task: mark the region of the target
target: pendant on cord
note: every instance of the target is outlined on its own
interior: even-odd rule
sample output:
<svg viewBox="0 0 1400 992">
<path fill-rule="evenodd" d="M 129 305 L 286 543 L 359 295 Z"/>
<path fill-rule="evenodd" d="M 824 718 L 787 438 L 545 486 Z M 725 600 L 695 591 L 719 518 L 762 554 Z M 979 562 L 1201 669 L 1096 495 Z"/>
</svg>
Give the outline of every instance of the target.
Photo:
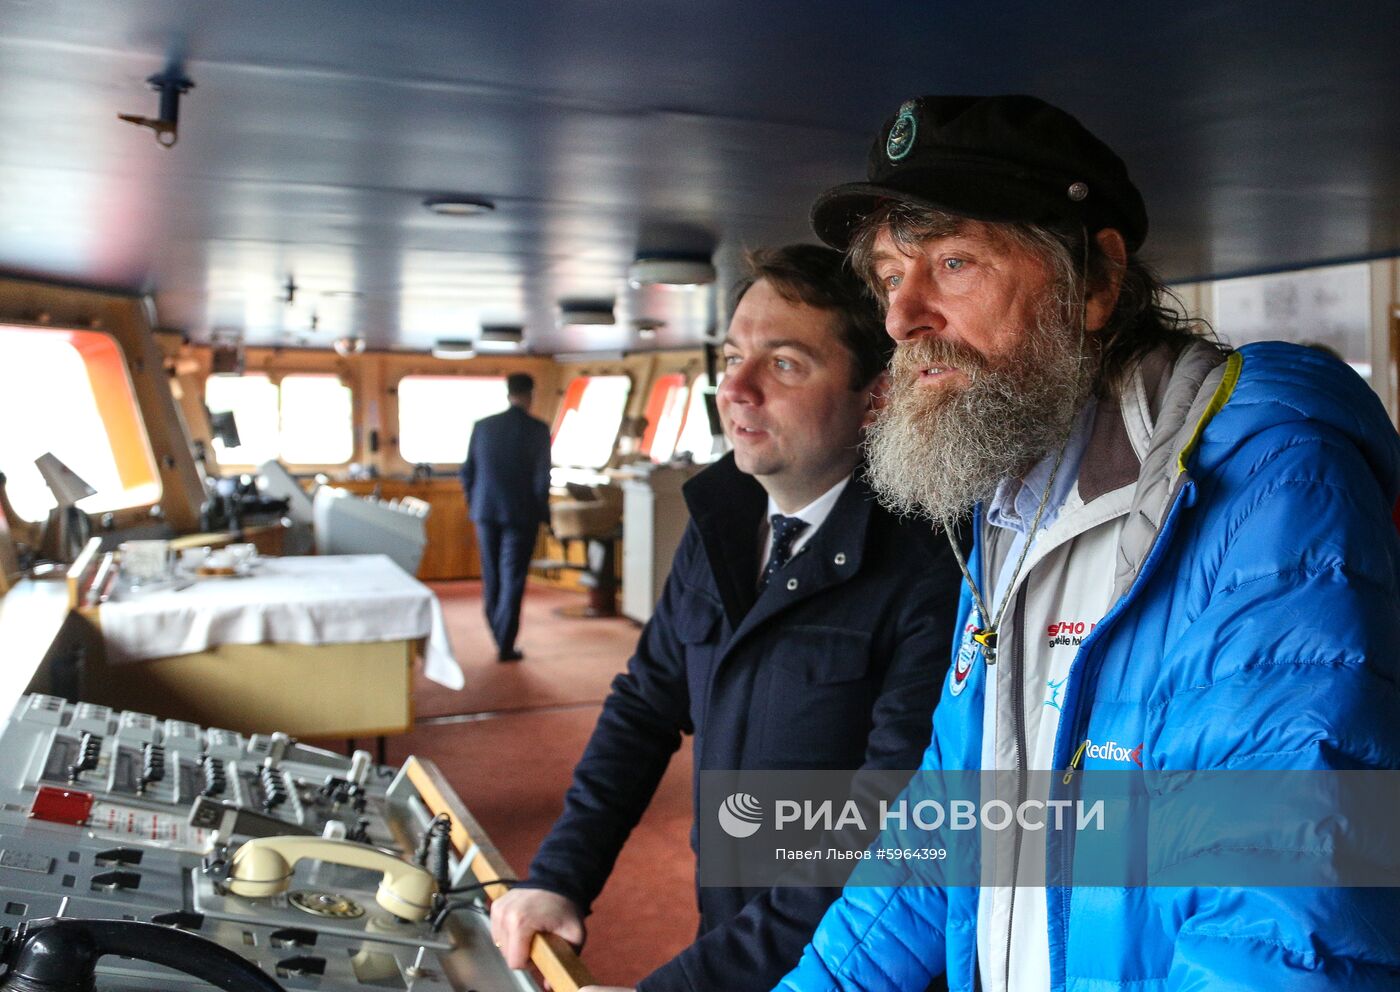
<svg viewBox="0 0 1400 992">
<path fill-rule="evenodd" d="M 982 648 L 987 665 L 995 664 L 997 637 L 996 629 L 978 628 L 972 632 L 971 636 Z"/>
</svg>

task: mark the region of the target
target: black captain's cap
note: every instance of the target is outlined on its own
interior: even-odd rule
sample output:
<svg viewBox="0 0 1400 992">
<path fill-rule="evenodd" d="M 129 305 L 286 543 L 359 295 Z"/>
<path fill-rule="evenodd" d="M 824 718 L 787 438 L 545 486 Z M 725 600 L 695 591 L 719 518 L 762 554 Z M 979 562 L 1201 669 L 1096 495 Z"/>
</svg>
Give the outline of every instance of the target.
<svg viewBox="0 0 1400 992">
<path fill-rule="evenodd" d="M 831 247 L 846 250 L 858 223 L 883 202 L 895 200 L 984 221 L 1047 223 L 1066 222 L 1084 225 L 1091 234 L 1108 227 L 1118 229 L 1131 252 L 1145 240 L 1148 224 L 1144 203 L 1119 156 L 1069 114 L 1034 97 L 1018 95 L 989 96 L 932 96 L 906 101 L 884 125 L 871 150 L 867 170 L 868 181 L 839 185 L 818 196 L 810 218 L 816 234 Z"/>
</svg>

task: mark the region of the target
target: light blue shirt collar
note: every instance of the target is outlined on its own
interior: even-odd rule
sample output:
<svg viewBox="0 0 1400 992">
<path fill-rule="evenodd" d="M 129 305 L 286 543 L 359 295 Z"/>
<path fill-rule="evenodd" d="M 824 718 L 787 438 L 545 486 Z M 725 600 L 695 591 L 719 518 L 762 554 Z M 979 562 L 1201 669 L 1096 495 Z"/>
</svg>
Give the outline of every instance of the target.
<svg viewBox="0 0 1400 992">
<path fill-rule="evenodd" d="M 1026 536 L 1032 524 L 1059 452 L 1051 451 L 1038 462 L 1022 478 L 1002 480 L 986 509 L 986 523 Z M 1055 483 L 1040 522 L 1041 528 L 1047 528 L 1054 522 L 1077 479 L 1078 469 L 1089 440 L 1097 401 L 1092 396 L 1076 417 Z"/>
<path fill-rule="evenodd" d="M 1051 451 L 1020 479 L 1003 480 L 986 509 L 985 520 L 987 524 L 1011 532 L 1010 544 L 998 570 L 988 606 L 995 613 L 1000 610 L 1013 578 L 1012 571 L 1026 543 L 1035 539 L 1029 532 L 1059 451 Z M 1090 437 L 1097 402 L 1092 396 L 1077 416 L 1066 445 L 1061 466 L 1040 521 L 1040 528 L 1045 531 L 1053 524 L 1077 481 L 1078 469 Z M 983 618 L 982 623 L 990 623 L 993 617 Z"/>
</svg>

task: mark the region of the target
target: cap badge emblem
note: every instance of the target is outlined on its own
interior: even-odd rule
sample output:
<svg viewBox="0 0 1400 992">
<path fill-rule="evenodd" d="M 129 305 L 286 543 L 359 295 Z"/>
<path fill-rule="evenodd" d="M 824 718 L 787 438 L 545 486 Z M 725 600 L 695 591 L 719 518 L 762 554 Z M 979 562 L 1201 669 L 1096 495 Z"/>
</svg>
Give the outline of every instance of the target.
<svg viewBox="0 0 1400 992">
<path fill-rule="evenodd" d="M 908 155 L 914 146 L 917 132 L 917 121 L 915 116 L 916 102 L 911 100 L 902 104 L 895 121 L 889 131 L 886 144 L 886 154 L 891 162 L 898 162 Z"/>
<path fill-rule="evenodd" d="M 1081 181 L 1075 181 L 1068 187 L 1067 194 L 1070 200 L 1077 202 L 1083 201 L 1088 196 L 1089 190 L 1087 184 Z"/>
</svg>

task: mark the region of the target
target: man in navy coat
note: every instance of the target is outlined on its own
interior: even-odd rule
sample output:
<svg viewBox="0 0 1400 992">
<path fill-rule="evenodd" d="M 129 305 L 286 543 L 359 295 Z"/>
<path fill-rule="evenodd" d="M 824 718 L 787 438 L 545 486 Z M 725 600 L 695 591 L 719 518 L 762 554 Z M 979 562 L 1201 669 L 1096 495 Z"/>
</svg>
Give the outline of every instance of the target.
<svg viewBox="0 0 1400 992">
<path fill-rule="evenodd" d="M 479 420 L 472 431 L 468 454 L 460 473 L 470 517 L 475 525 L 482 567 L 484 611 L 498 649 L 498 661 L 519 661 L 524 655 L 515 645 L 527 573 L 539 526 L 549 520 L 548 501 L 551 459 L 549 425 L 527 413 L 533 399 L 534 379 L 524 372 L 507 376 L 508 409 L 504 412 Z"/>
<path fill-rule="evenodd" d="M 601 889 L 626 838 L 643 813 L 684 733 L 694 734 L 694 769 L 905 769 L 914 767 L 930 737 L 932 707 L 948 664 L 959 575 L 947 543 L 926 524 L 900 520 L 877 506 L 860 469 L 859 437 L 879 406 L 889 345 L 878 310 L 836 252 L 804 244 L 751 255 L 748 276 L 740 285 L 724 349 L 725 376 L 717 396 L 722 422 L 734 451 L 687 483 L 684 492 L 692 516 L 659 603 L 625 672 L 617 677 L 566 797 L 564 812 L 538 851 L 526 883 L 492 905 L 492 932 L 512 966 L 523 966 L 533 934 L 549 931 L 581 945 L 584 917 Z M 642 990 L 767 990 L 793 964 L 836 889 L 791 886 L 761 889 L 700 887 L 701 934 L 691 946 L 640 982 Z"/>
</svg>

